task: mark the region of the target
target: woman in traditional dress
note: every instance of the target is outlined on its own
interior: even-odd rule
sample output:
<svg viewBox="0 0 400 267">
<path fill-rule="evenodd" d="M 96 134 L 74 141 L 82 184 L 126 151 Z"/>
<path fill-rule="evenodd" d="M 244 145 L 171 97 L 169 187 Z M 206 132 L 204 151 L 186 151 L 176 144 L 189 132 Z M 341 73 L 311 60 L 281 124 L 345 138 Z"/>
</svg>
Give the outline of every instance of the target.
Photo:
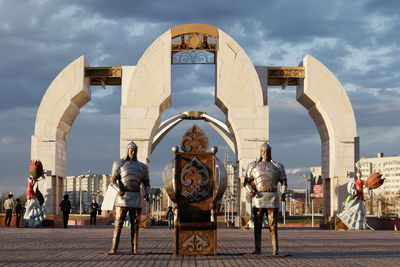
<svg viewBox="0 0 400 267">
<path fill-rule="evenodd" d="M 355 230 L 367 230 L 368 228 L 373 229 L 367 225 L 366 220 L 366 211 L 364 201 L 364 195 L 363 191 L 364 187 L 364 182 L 361 178 L 361 173 L 359 169 L 356 174 L 356 179 L 348 183 L 347 189 L 350 195 L 343 204 L 344 208 L 343 211 L 339 214 L 337 216 L 340 220 L 348 229 Z"/>
<path fill-rule="evenodd" d="M 40 161 L 34 161 L 36 162 L 31 161 L 30 173 L 31 173 L 30 177 L 27 179 L 28 187 L 26 193 L 27 202 L 26 205 L 26 210 L 24 215 L 25 225 L 28 227 L 35 227 L 39 226 L 44 219 L 45 214 L 44 214 L 43 210 L 34 190 L 35 183 L 37 187 L 37 182 L 38 178 L 42 175 L 43 171 L 43 167 L 41 165 Z"/>
</svg>

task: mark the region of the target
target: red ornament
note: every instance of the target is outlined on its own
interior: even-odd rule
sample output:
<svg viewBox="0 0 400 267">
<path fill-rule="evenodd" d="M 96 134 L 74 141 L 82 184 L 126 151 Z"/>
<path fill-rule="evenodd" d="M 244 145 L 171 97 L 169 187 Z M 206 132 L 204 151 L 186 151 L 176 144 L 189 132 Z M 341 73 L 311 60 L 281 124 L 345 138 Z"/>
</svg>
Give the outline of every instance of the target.
<svg viewBox="0 0 400 267">
<path fill-rule="evenodd" d="M 32 177 L 32 178 L 36 179 L 43 175 L 43 166 L 40 160 L 31 160 L 30 163 L 29 172 Z"/>
<path fill-rule="evenodd" d="M 375 189 L 381 186 L 383 183 L 385 179 L 384 177 L 382 180 L 382 174 L 378 173 L 380 172 L 375 172 L 371 174 L 370 174 L 366 181 L 366 187 L 370 188 L 371 189 Z"/>
</svg>

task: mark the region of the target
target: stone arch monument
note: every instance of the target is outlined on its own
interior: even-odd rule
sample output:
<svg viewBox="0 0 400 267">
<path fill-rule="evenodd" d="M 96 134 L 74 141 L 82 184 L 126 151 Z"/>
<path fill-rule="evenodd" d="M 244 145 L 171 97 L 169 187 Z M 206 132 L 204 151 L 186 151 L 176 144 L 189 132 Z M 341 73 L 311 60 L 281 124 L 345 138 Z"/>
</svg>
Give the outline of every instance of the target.
<svg viewBox="0 0 400 267">
<path fill-rule="evenodd" d="M 314 57 L 307 55 L 300 64 L 305 68 L 305 78 L 301 80 L 297 88 L 297 101 L 307 109 L 317 128 L 321 139 L 321 162 L 324 191 L 324 216 L 334 216 L 339 209 L 347 194 L 346 188 L 348 181 L 348 174 L 354 171 L 354 163 L 359 160 L 359 139 L 357 136 L 356 121 L 351 103 L 346 93 L 341 84 L 331 71 Z"/>
<path fill-rule="evenodd" d="M 268 85 L 282 86 L 297 85 L 297 99 L 308 110 L 320 133 L 322 146 L 322 166 L 326 197 L 326 216 L 331 215 L 339 208 L 339 202 L 346 196 L 342 186 L 346 183 L 347 172 L 353 171 L 354 161 L 357 157 L 358 147 L 354 115 L 351 104 L 343 88 L 333 74 L 317 60 L 309 55 L 305 57 L 299 67 L 278 67 L 254 66 L 244 50 L 228 35 L 218 28 L 203 24 L 186 24 L 168 30 L 150 45 L 135 66 L 109 67 L 89 67 L 83 55 L 75 60 L 60 73 L 48 88 L 39 107 L 31 147 L 31 159 L 41 159 L 46 169 L 51 171 L 51 176 L 47 176 L 41 187 L 46 196 L 46 202 L 53 214 L 58 212 L 57 206 L 63 194 L 63 179 L 66 175 L 66 148 L 68 133 L 81 108 L 90 100 L 90 85 L 121 85 L 120 143 L 121 155 L 125 152 L 125 145 L 131 140 L 135 140 L 139 147 L 138 160 L 148 163 L 152 150 L 172 126 L 189 114 L 179 115 L 161 123 L 161 114 L 171 103 L 171 64 L 200 63 L 215 64 L 215 104 L 225 113 L 226 121 L 221 123 L 204 113 L 200 119 L 204 119 L 217 130 L 235 152 L 241 175 L 245 172 L 246 166 L 258 156 L 260 144 L 269 139 L 269 111 L 267 93 Z M 240 195 L 240 215 L 246 215 L 251 211 L 246 204 L 245 194 Z"/>
</svg>

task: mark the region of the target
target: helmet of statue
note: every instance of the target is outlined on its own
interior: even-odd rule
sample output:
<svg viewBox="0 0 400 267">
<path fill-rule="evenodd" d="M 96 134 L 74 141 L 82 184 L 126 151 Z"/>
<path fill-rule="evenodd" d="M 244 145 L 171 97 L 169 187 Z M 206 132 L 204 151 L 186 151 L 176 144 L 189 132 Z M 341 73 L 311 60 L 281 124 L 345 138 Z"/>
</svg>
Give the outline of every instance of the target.
<svg viewBox="0 0 400 267">
<path fill-rule="evenodd" d="M 262 149 L 266 149 L 268 152 L 268 150 L 271 151 L 271 146 L 267 143 L 269 142 L 264 142 L 260 147 L 260 151 Z"/>
<path fill-rule="evenodd" d="M 138 147 L 134 141 L 132 141 L 128 143 L 127 148 L 127 149 L 132 148 L 135 150 L 133 151 L 137 151 L 138 149 Z"/>
<path fill-rule="evenodd" d="M 265 149 L 267 156 L 267 161 L 271 160 L 271 146 L 266 142 L 264 142 L 260 147 L 260 156 L 259 161 L 262 161 L 263 157 L 263 152 Z"/>
<path fill-rule="evenodd" d="M 125 159 L 128 160 L 132 160 L 137 161 L 137 153 L 138 147 L 135 142 L 132 141 L 127 144 L 127 155 Z M 134 153 L 133 154 L 133 158 L 130 158 L 129 153 L 129 149 L 133 149 Z"/>
</svg>

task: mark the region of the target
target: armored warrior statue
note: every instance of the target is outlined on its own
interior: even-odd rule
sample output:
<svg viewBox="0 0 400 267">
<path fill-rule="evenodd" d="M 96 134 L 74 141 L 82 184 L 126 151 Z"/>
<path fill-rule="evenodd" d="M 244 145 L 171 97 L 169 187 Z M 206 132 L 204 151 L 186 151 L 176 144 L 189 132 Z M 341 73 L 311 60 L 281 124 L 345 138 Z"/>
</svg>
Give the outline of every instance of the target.
<svg viewBox="0 0 400 267">
<path fill-rule="evenodd" d="M 125 158 L 118 160 L 113 163 L 110 182 L 110 185 L 118 191 L 118 195 L 115 201 L 115 212 L 116 216 L 112 246 L 108 254 L 116 254 L 124 221 L 128 212 L 131 224 L 131 238 L 132 252 L 137 255 L 138 235 L 141 213 L 142 202 L 140 188 L 140 187 L 143 182 L 145 189 L 144 199 L 149 202 L 149 194 L 150 186 L 148 169 L 146 165 L 137 160 L 137 153 L 138 147 L 133 141 L 127 145 L 127 155 Z"/>
<path fill-rule="evenodd" d="M 265 213 L 268 218 L 271 239 L 273 251 L 272 255 L 278 255 L 278 239 L 277 228 L 279 212 L 279 201 L 277 191 L 278 182 L 281 182 L 281 194 L 280 199 L 284 202 L 287 184 L 287 180 L 283 164 L 272 161 L 271 156 L 271 148 L 265 141 L 260 148 L 260 157 L 258 161 L 255 161 L 249 164 L 244 181 L 244 185 L 253 200 L 254 231 L 255 243 L 255 250 L 253 254 L 261 254 L 261 240 L 262 220 Z"/>
</svg>

